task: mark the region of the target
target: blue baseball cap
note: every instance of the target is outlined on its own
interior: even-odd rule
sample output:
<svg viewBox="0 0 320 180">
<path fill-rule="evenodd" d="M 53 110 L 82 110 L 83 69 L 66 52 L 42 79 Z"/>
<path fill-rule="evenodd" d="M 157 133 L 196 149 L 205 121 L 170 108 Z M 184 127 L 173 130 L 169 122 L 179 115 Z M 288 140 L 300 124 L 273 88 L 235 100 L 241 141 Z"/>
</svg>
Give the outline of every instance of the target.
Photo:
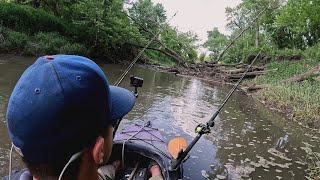
<svg viewBox="0 0 320 180">
<path fill-rule="evenodd" d="M 41 57 L 24 72 L 18 81 L 10 97 L 7 110 L 7 125 L 10 138 L 17 151 L 19 151 L 25 159 L 35 163 L 43 163 L 50 162 L 60 157 L 69 157 L 87 147 L 100 135 L 105 131 L 107 125 L 122 117 L 131 110 L 135 102 L 135 98 L 132 92 L 122 88 L 109 85 L 106 77 L 98 65 L 89 59 L 84 57 L 72 55 L 55 55 Z"/>
</svg>

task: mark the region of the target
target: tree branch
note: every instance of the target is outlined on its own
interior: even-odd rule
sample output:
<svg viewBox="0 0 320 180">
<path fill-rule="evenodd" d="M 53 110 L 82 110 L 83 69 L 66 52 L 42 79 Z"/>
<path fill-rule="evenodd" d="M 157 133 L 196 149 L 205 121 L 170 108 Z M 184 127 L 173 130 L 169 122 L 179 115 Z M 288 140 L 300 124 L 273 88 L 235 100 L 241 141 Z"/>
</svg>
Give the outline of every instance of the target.
<svg viewBox="0 0 320 180">
<path fill-rule="evenodd" d="M 220 54 L 217 60 L 218 61 L 220 61 L 223 56 L 228 49 L 233 45 L 238 38 L 242 36 L 243 33 L 251 27 L 254 23 L 268 8 L 268 6 L 266 6 L 263 10 L 258 13 L 258 14 L 247 27 L 242 30 L 230 43 Z"/>
<path fill-rule="evenodd" d="M 179 64 L 180 64 L 184 67 L 188 67 L 187 66 L 183 59 L 173 51 L 167 48 L 164 49 L 164 50 L 152 47 L 147 47 L 147 49 L 152 50 L 154 50 L 162 53 L 168 56 L 173 59 Z M 139 48 L 145 48 L 145 46 L 131 43 L 125 43 L 128 45 L 135 46 Z"/>
</svg>

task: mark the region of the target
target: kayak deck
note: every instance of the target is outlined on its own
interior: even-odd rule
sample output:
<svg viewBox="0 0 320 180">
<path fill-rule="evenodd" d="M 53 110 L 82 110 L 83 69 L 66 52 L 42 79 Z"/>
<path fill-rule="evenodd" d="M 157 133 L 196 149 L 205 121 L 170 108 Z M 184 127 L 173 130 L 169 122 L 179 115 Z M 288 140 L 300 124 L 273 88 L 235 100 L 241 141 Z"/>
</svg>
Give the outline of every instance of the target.
<svg viewBox="0 0 320 180">
<path fill-rule="evenodd" d="M 125 165 L 124 170 L 117 175 L 116 179 L 127 179 L 135 168 L 136 169 L 135 174 L 132 179 L 140 180 L 148 179 L 150 176 L 148 171 L 149 171 L 150 164 L 154 164 L 154 160 L 160 166 L 162 173 L 163 178 L 166 180 L 182 179 L 182 164 L 178 169 L 174 171 L 169 171 L 170 162 L 172 158 L 167 149 L 167 144 L 164 140 L 159 130 L 152 127 L 150 123 L 143 125 L 139 125 L 135 124 L 124 129 L 119 131 L 115 136 L 113 149 L 112 158 L 110 161 L 121 160 L 122 154 L 124 154 L 124 163 Z"/>
</svg>

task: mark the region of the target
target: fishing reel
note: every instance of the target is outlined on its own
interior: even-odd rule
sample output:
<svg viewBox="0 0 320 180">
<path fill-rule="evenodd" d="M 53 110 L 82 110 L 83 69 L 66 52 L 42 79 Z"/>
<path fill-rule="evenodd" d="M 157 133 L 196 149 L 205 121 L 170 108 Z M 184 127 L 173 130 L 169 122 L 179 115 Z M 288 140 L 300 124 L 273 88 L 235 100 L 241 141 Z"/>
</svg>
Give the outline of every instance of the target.
<svg viewBox="0 0 320 180">
<path fill-rule="evenodd" d="M 210 127 L 207 125 L 204 124 L 200 124 L 195 128 L 195 132 L 199 134 L 209 134 L 211 131 Z"/>
<path fill-rule="evenodd" d="M 143 85 L 143 79 L 138 77 L 136 77 L 132 75 L 131 77 L 130 75 L 130 86 L 134 87 L 135 88 L 134 93 L 135 97 L 138 97 L 138 87 L 142 87 Z"/>
</svg>

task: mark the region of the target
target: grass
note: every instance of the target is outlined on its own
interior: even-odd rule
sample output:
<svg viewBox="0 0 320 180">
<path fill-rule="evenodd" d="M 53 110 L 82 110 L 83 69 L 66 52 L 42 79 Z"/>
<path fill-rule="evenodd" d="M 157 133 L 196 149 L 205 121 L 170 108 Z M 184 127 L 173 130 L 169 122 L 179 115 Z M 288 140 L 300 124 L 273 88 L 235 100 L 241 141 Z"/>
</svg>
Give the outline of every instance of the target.
<svg viewBox="0 0 320 180">
<path fill-rule="evenodd" d="M 320 63 L 318 59 L 313 60 L 309 59 L 305 59 L 297 62 L 288 61 L 280 62 L 272 62 L 267 65 L 268 70 L 274 69 L 278 69 L 275 71 L 270 71 L 267 75 L 258 77 L 248 83 L 261 84 L 268 84 L 269 87 L 257 92 L 257 96 L 267 102 L 275 106 L 280 109 L 285 110 L 288 116 L 294 120 L 298 121 L 299 123 L 312 128 L 320 128 L 320 92 L 319 94 L 320 86 L 320 82 L 311 77 L 304 81 L 303 82 L 286 84 L 283 81 L 292 77 L 299 74 L 306 72 L 314 67 Z"/>
<path fill-rule="evenodd" d="M 257 83 L 279 84 L 281 80 L 282 81 L 285 80 L 295 75 L 297 75 L 305 72 L 309 70 L 315 66 L 320 63 L 320 60 L 318 60 L 305 59 L 297 62 L 289 61 L 276 62 L 272 62 L 267 65 L 267 69 L 269 70 L 273 70 L 277 69 L 276 71 L 272 71 L 270 72 L 265 76 L 259 76 L 253 80 Z"/>
</svg>

